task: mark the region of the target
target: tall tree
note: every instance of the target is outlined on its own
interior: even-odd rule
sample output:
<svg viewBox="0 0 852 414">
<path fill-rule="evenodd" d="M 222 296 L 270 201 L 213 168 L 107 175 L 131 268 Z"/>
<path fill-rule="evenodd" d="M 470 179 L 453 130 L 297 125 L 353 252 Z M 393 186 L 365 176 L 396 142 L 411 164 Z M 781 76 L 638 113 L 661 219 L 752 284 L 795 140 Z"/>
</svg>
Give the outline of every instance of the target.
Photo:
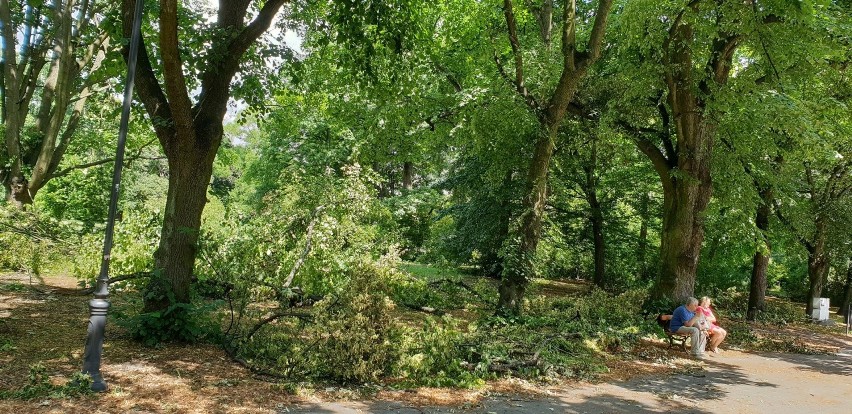
<svg viewBox="0 0 852 414">
<path fill-rule="evenodd" d="M 135 85 L 168 161 L 169 171 L 169 185 L 159 246 L 155 254 L 156 277 L 151 279 L 145 299 L 144 312 L 161 310 L 171 306 L 170 295 L 179 303 L 188 303 L 202 212 L 206 202 L 207 189 L 211 178 L 214 159 L 223 137 L 223 123 L 231 93 L 232 82 L 249 50 L 271 26 L 273 20 L 287 0 L 273 0 L 253 2 L 249 0 L 220 0 L 207 51 L 198 67 L 198 79 L 189 79 L 180 46 L 179 10 L 181 1 L 176 0 L 161 0 L 159 4 L 159 41 L 157 45 L 162 65 L 158 74 L 155 70 L 146 39 L 142 37 Z M 122 0 L 123 36 L 130 37 L 134 0 Z M 193 101 L 188 86 L 189 82 L 197 83 L 199 92 Z"/>
<path fill-rule="evenodd" d="M 848 314 L 849 310 L 851 304 L 852 306 L 852 259 L 851 257 L 847 266 L 846 275 L 843 291 L 843 296 L 840 303 L 839 302 L 838 314 L 848 317 L 851 316 Z"/>
<path fill-rule="evenodd" d="M 837 220 L 844 215 L 839 214 L 839 209 L 846 207 L 842 200 L 852 189 L 852 164 L 848 160 L 849 154 L 837 156 L 840 162 L 824 159 L 804 162 L 801 167 L 804 178 L 804 190 L 796 189 L 796 192 L 802 191 L 804 197 L 788 197 L 788 203 L 776 198 L 775 214 L 788 228 L 800 244 L 806 249 L 808 256 L 808 293 L 806 304 L 806 311 L 809 316 L 813 309 L 813 301 L 821 296 L 825 283 L 830 264 L 830 227 L 848 225 Z M 814 164 L 821 164 L 823 168 L 817 168 Z M 790 216 L 798 216 L 794 220 Z"/>
<path fill-rule="evenodd" d="M 704 239 L 704 215 L 713 192 L 711 169 L 715 144 L 720 123 L 730 106 L 729 86 L 738 52 L 744 44 L 751 50 L 765 50 L 763 39 L 767 25 L 785 21 L 781 16 L 801 14 L 801 10 L 791 5 L 759 4 L 755 1 L 710 1 L 693 0 L 666 2 L 663 7 L 652 7 L 649 2 L 632 3 L 630 10 L 645 19 L 637 28 L 655 41 L 657 46 L 644 45 L 649 41 L 641 36 L 629 45 L 637 54 L 634 69 L 646 70 L 659 77 L 656 95 L 645 93 L 641 99 L 655 107 L 655 117 L 649 110 L 642 115 L 641 128 L 630 122 L 618 123 L 634 135 L 637 148 L 650 159 L 662 183 L 664 199 L 660 255 L 660 269 L 652 294 L 656 298 L 681 299 L 693 295 L 700 252 Z M 631 30 L 624 34 L 635 37 L 637 33 Z"/>
<path fill-rule="evenodd" d="M 106 79 L 103 72 L 109 46 L 109 33 L 100 27 L 108 2 L 89 0 L 15 1 L 1 0 L 0 5 L 0 25 L 2 29 L 3 102 L 4 150 L 0 155 L 0 173 L 6 192 L 6 199 L 17 205 L 29 204 L 46 182 L 53 177 L 78 126 L 88 99 L 99 84 Z M 31 115 L 34 99 L 39 110 Z M 34 127 L 25 128 L 30 120 Z"/>
<path fill-rule="evenodd" d="M 505 26 L 514 63 L 514 75 L 510 75 L 503 66 L 500 54 L 495 53 L 494 59 L 501 75 L 514 89 L 539 122 L 539 130 L 535 137 L 533 153 L 526 174 L 526 181 L 518 229 L 517 246 L 512 246 L 509 254 L 512 258 L 504 269 L 499 290 L 498 310 L 503 313 L 518 313 L 529 280 L 533 272 L 532 264 L 541 235 L 543 214 L 547 200 L 547 177 L 557 137 L 582 80 L 599 57 L 604 43 L 604 36 L 612 4 L 612 0 L 599 0 L 595 11 L 587 41 L 583 44 L 578 37 L 578 26 L 590 20 L 591 10 L 578 14 L 577 2 L 573 0 L 564 1 L 559 18 L 561 70 L 553 88 L 543 96 L 537 96 L 528 88 L 524 62 L 525 54 L 520 39 L 514 3 L 510 0 L 504 0 L 503 7 Z M 541 7 L 537 5 L 531 9 L 540 30 L 539 53 L 546 54 L 550 50 L 554 16 L 559 10 L 552 0 L 543 0 Z"/>
</svg>

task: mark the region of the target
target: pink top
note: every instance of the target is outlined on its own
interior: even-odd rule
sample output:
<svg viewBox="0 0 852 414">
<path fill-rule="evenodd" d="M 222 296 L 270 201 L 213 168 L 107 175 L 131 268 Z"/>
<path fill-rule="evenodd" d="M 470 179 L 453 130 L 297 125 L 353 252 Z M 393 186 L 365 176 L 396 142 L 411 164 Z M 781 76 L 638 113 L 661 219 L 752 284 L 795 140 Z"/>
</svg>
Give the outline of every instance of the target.
<svg viewBox="0 0 852 414">
<path fill-rule="evenodd" d="M 718 326 L 713 322 L 709 322 L 709 318 L 714 317 L 710 308 L 704 308 L 700 306 L 696 308 L 696 313 L 701 312 L 705 317 L 708 321 L 710 326 L 710 330 Z"/>
</svg>

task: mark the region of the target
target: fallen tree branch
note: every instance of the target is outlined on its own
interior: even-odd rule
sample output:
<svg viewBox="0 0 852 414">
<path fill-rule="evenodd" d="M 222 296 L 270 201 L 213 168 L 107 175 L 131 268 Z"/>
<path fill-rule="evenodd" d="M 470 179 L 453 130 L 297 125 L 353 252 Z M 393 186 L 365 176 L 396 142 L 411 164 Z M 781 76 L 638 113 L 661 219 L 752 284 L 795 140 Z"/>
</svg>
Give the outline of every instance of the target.
<svg viewBox="0 0 852 414">
<path fill-rule="evenodd" d="M 480 294 L 471 286 L 464 282 L 460 280 L 446 279 L 440 279 L 434 281 L 428 282 L 426 285 L 436 287 L 443 284 L 448 284 L 457 286 L 462 288 L 470 292 L 480 300 L 486 303 L 490 302 Z"/>
<path fill-rule="evenodd" d="M 311 220 L 306 231 L 306 243 L 301 254 L 295 263 L 283 286 L 285 288 L 289 287 L 292 283 L 296 274 L 304 262 L 311 249 L 313 232 L 319 214 L 324 210 L 325 206 L 319 205 L 321 206 L 316 207 L 312 213 Z"/>
<path fill-rule="evenodd" d="M 308 313 L 290 312 L 275 312 L 256 323 L 245 337 L 246 340 L 248 340 L 257 332 L 264 326 L 281 318 L 286 317 L 292 317 L 297 318 L 303 320 L 309 321 L 313 320 L 313 316 Z"/>
</svg>

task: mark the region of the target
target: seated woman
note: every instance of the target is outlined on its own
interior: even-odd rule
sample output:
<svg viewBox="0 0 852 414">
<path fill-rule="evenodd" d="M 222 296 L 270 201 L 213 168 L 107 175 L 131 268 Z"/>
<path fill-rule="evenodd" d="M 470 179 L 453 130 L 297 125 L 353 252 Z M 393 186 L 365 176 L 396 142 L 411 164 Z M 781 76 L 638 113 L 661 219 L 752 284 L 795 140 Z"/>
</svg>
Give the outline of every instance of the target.
<svg viewBox="0 0 852 414">
<path fill-rule="evenodd" d="M 709 340 L 708 347 L 711 352 L 719 353 L 718 347 L 724 340 L 727 335 L 727 331 L 716 324 L 717 320 L 711 309 L 711 299 L 705 295 L 699 302 L 699 306 L 695 312 L 703 314 L 705 319 L 709 324 L 708 328 Z"/>
</svg>

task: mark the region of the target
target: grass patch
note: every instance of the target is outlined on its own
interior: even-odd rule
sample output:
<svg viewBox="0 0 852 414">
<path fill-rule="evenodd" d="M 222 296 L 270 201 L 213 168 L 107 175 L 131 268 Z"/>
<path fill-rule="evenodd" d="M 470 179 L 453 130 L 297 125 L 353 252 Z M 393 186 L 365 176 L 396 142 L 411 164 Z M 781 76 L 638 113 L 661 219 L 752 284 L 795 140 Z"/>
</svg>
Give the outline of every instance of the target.
<svg viewBox="0 0 852 414">
<path fill-rule="evenodd" d="M 92 382 L 90 377 L 81 373 L 75 373 L 64 385 L 55 385 L 48 376 L 46 367 L 40 362 L 30 366 L 30 371 L 25 385 L 19 389 L 14 391 L 0 391 L 0 399 L 13 399 L 30 400 L 38 398 L 48 398 L 52 399 L 71 398 L 89 394 L 92 393 L 90 389 Z"/>
</svg>

